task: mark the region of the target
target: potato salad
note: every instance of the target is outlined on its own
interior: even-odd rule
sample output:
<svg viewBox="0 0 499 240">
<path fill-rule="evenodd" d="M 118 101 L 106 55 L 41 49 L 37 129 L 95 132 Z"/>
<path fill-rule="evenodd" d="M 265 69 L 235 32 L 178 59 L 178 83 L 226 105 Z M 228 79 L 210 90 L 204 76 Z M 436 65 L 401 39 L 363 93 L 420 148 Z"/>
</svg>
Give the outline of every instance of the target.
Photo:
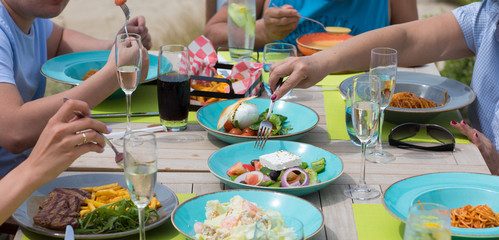
<svg viewBox="0 0 499 240">
<path fill-rule="evenodd" d="M 221 203 L 217 200 L 208 201 L 205 208 L 206 210 L 206 220 L 202 223 L 197 221 L 194 225 L 194 229 L 196 233 L 196 239 L 205 240 L 211 240 L 234 239 L 240 240 L 253 239 L 255 229 L 255 225 L 258 220 L 264 217 L 271 216 L 282 216 L 279 212 L 271 210 L 265 210 L 254 203 L 245 200 L 240 196 L 236 195 L 227 203 Z M 295 239 L 296 236 L 294 231 L 290 228 L 284 226 L 279 230 L 281 237 L 278 239 Z"/>
</svg>

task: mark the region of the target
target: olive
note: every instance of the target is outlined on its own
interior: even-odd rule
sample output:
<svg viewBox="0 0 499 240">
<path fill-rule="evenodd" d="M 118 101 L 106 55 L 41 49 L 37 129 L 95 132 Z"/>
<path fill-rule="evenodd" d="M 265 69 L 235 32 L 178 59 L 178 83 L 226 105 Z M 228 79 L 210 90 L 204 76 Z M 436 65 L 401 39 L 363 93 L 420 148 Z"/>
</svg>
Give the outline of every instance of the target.
<svg viewBox="0 0 499 240">
<path fill-rule="evenodd" d="M 277 181 L 277 180 L 280 175 L 281 171 L 272 170 L 269 175 L 269 176 L 273 181 Z"/>
<path fill-rule="evenodd" d="M 255 166 L 258 161 L 259 163 L 259 160 L 257 159 L 255 159 L 250 162 L 250 163 L 253 167 L 257 167 Z"/>
</svg>

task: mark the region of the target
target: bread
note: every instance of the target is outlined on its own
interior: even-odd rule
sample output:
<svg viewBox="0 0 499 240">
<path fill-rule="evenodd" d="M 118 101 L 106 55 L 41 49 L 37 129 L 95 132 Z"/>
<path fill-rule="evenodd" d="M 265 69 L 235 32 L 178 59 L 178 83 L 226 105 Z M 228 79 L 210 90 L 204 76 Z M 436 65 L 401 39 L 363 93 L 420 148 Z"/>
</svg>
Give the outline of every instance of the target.
<svg viewBox="0 0 499 240">
<path fill-rule="evenodd" d="M 233 104 L 230 105 L 225 108 L 222 112 L 219 118 L 217 126 L 217 130 L 223 128 L 224 125 L 226 121 L 230 119 L 231 115 L 232 117 L 233 115 L 236 110 L 240 105 L 242 102 L 250 100 L 254 98 L 256 98 L 256 96 L 250 96 L 252 97 L 248 97 L 240 99 Z"/>
</svg>

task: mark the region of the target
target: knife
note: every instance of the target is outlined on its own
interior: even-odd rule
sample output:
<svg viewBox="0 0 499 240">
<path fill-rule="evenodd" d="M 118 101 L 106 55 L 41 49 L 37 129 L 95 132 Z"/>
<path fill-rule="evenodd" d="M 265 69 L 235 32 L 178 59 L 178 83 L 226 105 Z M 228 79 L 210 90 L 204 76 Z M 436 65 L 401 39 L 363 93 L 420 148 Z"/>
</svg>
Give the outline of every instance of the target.
<svg viewBox="0 0 499 240">
<path fill-rule="evenodd" d="M 64 239 L 67 240 L 73 240 L 75 239 L 74 234 L 74 233 L 73 229 L 71 225 L 67 225 L 66 228 L 65 235 Z"/>
<path fill-rule="evenodd" d="M 91 118 L 95 118 L 110 117 L 126 117 L 126 113 L 111 113 L 107 114 L 94 114 L 90 115 Z M 159 115 L 159 112 L 139 112 L 135 113 L 131 113 L 131 115 L 132 117 L 137 116 L 152 116 Z"/>
</svg>

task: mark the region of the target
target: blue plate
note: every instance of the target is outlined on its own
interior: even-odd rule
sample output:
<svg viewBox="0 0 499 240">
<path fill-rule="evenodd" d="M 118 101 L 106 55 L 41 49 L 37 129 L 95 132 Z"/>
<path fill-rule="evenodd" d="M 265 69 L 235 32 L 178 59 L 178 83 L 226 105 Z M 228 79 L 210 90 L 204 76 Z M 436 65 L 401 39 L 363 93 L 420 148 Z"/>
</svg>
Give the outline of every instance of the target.
<svg viewBox="0 0 499 240">
<path fill-rule="evenodd" d="M 81 83 L 83 78 L 87 72 L 93 69 L 95 70 L 100 69 L 105 65 L 108 59 L 110 52 L 109 50 L 103 50 L 101 51 L 90 51 L 67 54 L 55 57 L 47 61 L 41 68 L 41 73 L 48 78 L 51 78 L 59 82 L 60 82 L 72 85 L 77 85 Z M 154 55 L 149 54 L 150 62 L 148 74 L 145 82 L 151 81 L 157 78 L 158 66 L 158 57 Z"/>
<path fill-rule="evenodd" d="M 301 220 L 304 226 L 304 230 L 306 238 L 310 238 L 319 232 L 324 227 L 324 218 L 320 210 L 309 202 L 301 198 L 286 194 L 259 190 L 227 190 L 224 191 L 197 196 L 183 203 L 176 208 L 172 214 L 172 222 L 175 228 L 187 237 L 193 239 L 195 235 L 194 228 L 194 223 L 206 221 L 205 211 L 206 203 L 211 200 L 217 200 L 221 203 L 229 202 L 231 198 L 237 195 L 248 201 L 256 204 L 264 209 L 268 209 L 277 211 L 284 215 L 294 216 Z"/>
<path fill-rule="evenodd" d="M 487 205 L 491 207 L 494 212 L 499 213 L 499 177 L 485 174 L 465 173 L 435 173 L 433 174 L 420 175 L 402 180 L 391 185 L 386 191 L 384 197 L 384 204 L 386 209 L 397 218 L 403 221 L 407 219 L 409 208 L 418 201 L 437 203 L 445 206 L 450 209 L 458 208 L 467 205 Z M 452 227 L 451 232 L 453 236 L 457 236 L 481 238 L 486 238 L 499 237 L 499 227 L 482 229 L 471 229 Z"/>
<path fill-rule="evenodd" d="M 208 161 L 209 171 L 226 184 L 232 188 L 237 189 L 245 188 L 246 189 L 255 189 L 270 190 L 299 196 L 308 194 L 320 190 L 338 178 L 343 172 L 344 166 L 342 160 L 334 154 L 326 150 L 304 143 L 286 141 L 268 140 L 263 150 L 258 150 L 254 148 L 254 142 L 246 142 L 227 146 L 217 151 L 211 155 Z M 226 172 L 229 168 L 239 161 L 245 164 L 249 164 L 254 159 L 258 159 L 260 155 L 276 152 L 280 150 L 285 150 L 301 157 L 303 162 L 310 163 L 324 157 L 326 162 L 325 170 L 317 175 L 320 183 L 312 185 L 300 187 L 276 188 L 270 188 L 262 186 L 254 186 L 235 182 L 230 179 Z"/>
<path fill-rule="evenodd" d="M 288 134 L 282 135 L 270 136 L 269 139 L 290 140 L 296 140 L 304 136 L 304 134 L 310 131 L 318 124 L 319 116 L 315 111 L 303 105 L 295 103 L 278 100 L 274 104 L 273 112 L 288 117 L 287 122 L 293 129 Z M 230 143 L 236 143 L 256 140 L 256 136 L 245 136 L 229 134 L 223 129 L 217 130 L 217 125 L 219 117 L 224 109 L 238 100 L 239 99 L 233 99 L 212 103 L 201 108 L 197 112 L 197 118 L 200 125 L 208 131 L 208 133 L 223 141 Z M 257 106 L 260 113 L 269 108 L 270 103 L 270 99 L 255 98 L 246 102 L 255 104 Z"/>
<path fill-rule="evenodd" d="M 459 109 L 467 106 L 475 100 L 476 96 L 473 90 L 467 85 L 455 80 L 435 75 L 422 73 L 398 71 L 395 86 L 395 93 L 404 92 L 411 92 L 420 97 L 433 101 L 438 104 L 443 103 L 445 92 L 446 97 L 446 101 L 444 105 L 432 108 L 419 109 L 399 108 L 390 106 L 386 108 L 385 115 L 385 120 L 392 123 L 417 122 L 427 122 L 436 117 L 439 113 Z M 351 86 L 354 77 L 350 77 L 343 81 L 339 86 L 340 93 L 345 97 L 347 89 Z"/>
<path fill-rule="evenodd" d="M 46 228 L 38 225 L 33 222 L 33 217 L 39 212 L 39 205 L 53 189 L 58 187 L 69 188 L 76 188 L 97 186 L 109 184 L 118 182 L 117 183 L 126 188 L 126 182 L 123 174 L 80 174 L 74 175 L 59 177 L 36 190 L 16 211 L 12 216 L 20 225 L 20 226 L 33 232 L 54 238 L 64 238 L 64 231 L 58 231 Z M 160 183 L 156 184 L 155 193 L 162 206 L 157 210 L 160 217 L 158 221 L 146 224 L 146 230 L 152 229 L 159 226 L 170 218 L 171 214 L 179 202 L 177 196 L 170 189 Z M 75 239 L 102 239 L 117 238 L 131 235 L 138 234 L 138 229 L 115 233 L 87 234 L 75 234 Z"/>
</svg>

